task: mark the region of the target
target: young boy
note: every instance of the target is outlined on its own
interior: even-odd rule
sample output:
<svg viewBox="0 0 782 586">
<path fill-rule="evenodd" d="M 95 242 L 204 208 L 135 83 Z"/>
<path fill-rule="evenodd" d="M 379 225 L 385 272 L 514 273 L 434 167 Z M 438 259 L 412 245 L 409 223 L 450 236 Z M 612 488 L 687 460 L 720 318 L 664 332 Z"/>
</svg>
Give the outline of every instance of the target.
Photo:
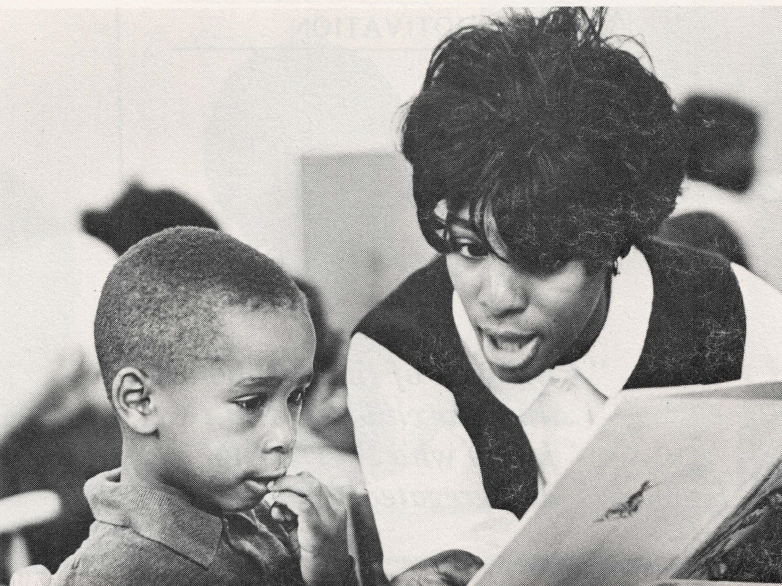
<svg viewBox="0 0 782 586">
<path fill-rule="evenodd" d="M 58 570 L 52 584 L 83 585 L 155 584 L 160 585 L 342 584 L 355 582 L 351 559 L 346 551 L 345 516 L 328 490 L 307 473 L 287 477 L 303 395 L 312 376 L 315 335 L 304 297 L 284 271 L 264 255 L 226 235 L 206 228 L 171 228 L 141 241 L 120 258 L 104 284 L 95 322 L 96 349 L 108 395 L 122 428 L 123 444 L 121 469 L 100 474 L 87 482 L 85 491 L 96 520 L 86 541 Z M 294 532 L 284 529 L 296 515 L 299 526 Z"/>
</svg>

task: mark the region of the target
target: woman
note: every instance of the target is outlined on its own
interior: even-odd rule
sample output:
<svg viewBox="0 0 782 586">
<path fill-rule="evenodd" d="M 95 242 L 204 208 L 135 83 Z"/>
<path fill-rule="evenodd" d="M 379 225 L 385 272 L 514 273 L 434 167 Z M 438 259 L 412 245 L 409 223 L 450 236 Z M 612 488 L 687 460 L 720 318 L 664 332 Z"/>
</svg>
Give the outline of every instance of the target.
<svg viewBox="0 0 782 586">
<path fill-rule="evenodd" d="M 650 237 L 672 210 L 684 175 L 685 146 L 669 92 L 634 56 L 601 38 L 604 12 L 563 7 L 538 18 L 526 13 L 455 31 L 435 48 L 421 92 L 410 105 L 403 131 L 403 152 L 413 168 L 413 189 L 421 231 L 441 256 L 414 274 L 362 320 L 352 339 L 348 362 L 349 403 L 356 429 L 356 440 L 390 575 L 420 562 L 402 577 L 464 583 L 483 562 L 497 554 L 522 516 L 546 486 L 554 482 L 582 446 L 607 399 L 624 389 L 780 377 L 781 324 L 765 318 L 782 310 L 782 297 L 753 275 L 713 256 L 657 242 Z"/>
</svg>

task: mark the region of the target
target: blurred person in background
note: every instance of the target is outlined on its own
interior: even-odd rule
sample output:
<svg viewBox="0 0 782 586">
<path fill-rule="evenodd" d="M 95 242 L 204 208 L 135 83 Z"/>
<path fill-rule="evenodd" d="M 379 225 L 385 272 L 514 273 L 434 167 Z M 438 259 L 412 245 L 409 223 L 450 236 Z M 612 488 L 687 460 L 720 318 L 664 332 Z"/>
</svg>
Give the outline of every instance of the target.
<svg viewBox="0 0 782 586">
<path fill-rule="evenodd" d="M 316 331 L 316 350 L 314 362 L 314 378 L 305 395 L 296 447 L 291 469 L 310 471 L 325 484 L 339 493 L 364 487 L 356 452 L 352 420 L 348 410 L 345 377 L 346 347 L 342 333 L 332 329 L 326 316 L 319 291 L 313 284 L 301 279 L 296 279 L 296 283 L 308 299 L 310 313 Z"/>
<path fill-rule="evenodd" d="M 170 227 L 181 226 L 191 226 L 220 229 L 215 219 L 199 205 L 187 197 L 169 189 L 149 190 L 140 183 L 132 182 L 118 199 L 107 210 L 87 210 L 82 216 L 82 227 L 85 232 L 110 246 L 118 256 L 145 237 Z"/>
<path fill-rule="evenodd" d="M 756 175 L 756 148 L 759 132 L 758 114 L 748 106 L 729 98 L 696 94 L 689 97 L 680 105 L 678 115 L 691 139 L 686 166 L 686 180 L 674 214 L 662 222 L 658 235 L 665 240 L 716 253 L 749 270 L 749 262 L 743 241 L 734 224 L 730 209 L 722 210 L 718 213 L 709 209 L 723 203 L 740 204 L 739 199 L 750 191 Z"/>
<path fill-rule="evenodd" d="M 53 522 L 27 529 L 22 533 L 29 563 L 43 565 L 53 572 L 65 558 L 75 551 L 88 534 L 93 518 L 82 490 L 85 481 L 100 472 L 118 467 L 120 461 L 121 435 L 115 416 L 107 400 L 96 361 L 83 350 L 75 349 L 62 357 L 29 417 L 7 437 L 0 448 L 0 498 L 34 490 L 52 490 L 60 497 L 61 513 Z M 82 228 L 85 233 L 103 242 L 119 255 L 141 239 L 168 227 L 187 225 L 220 229 L 213 217 L 192 200 L 171 190 L 149 190 L 134 181 L 106 210 L 88 210 L 82 214 Z M 10 538 L 0 540 L 0 582 L 7 582 L 15 567 L 9 567 L 8 561 L 12 550 Z"/>
<path fill-rule="evenodd" d="M 296 284 L 306 296 L 316 335 L 316 345 L 313 380 L 305 394 L 292 462 L 288 472 L 309 471 L 334 493 L 345 500 L 352 529 L 349 547 L 361 573 L 363 585 L 387 583 L 382 568 L 382 552 L 372 511 L 356 451 L 352 418 L 348 410 L 346 380 L 346 341 L 342 333 L 332 328 L 326 315 L 320 292 L 316 286 L 297 277 Z"/>
<path fill-rule="evenodd" d="M 756 173 L 755 150 L 759 134 L 758 114 L 750 107 L 732 98 L 703 95 L 693 95 L 685 100 L 678 109 L 679 116 L 685 127 L 691 134 L 690 152 L 686 164 L 686 174 L 689 179 L 707 183 L 736 194 L 745 194 L 752 186 Z"/>
<path fill-rule="evenodd" d="M 737 232 L 724 220 L 714 213 L 706 211 L 693 211 L 670 217 L 663 222 L 658 233 L 659 237 L 664 240 L 719 254 L 731 262 L 750 269 L 745 248 Z"/>
</svg>

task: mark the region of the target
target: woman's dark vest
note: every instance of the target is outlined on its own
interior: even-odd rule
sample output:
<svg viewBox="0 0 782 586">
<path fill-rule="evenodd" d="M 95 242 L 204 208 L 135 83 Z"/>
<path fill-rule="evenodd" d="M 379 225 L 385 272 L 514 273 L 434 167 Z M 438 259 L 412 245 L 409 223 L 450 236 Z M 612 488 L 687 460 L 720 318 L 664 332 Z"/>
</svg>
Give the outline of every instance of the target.
<svg viewBox="0 0 782 586">
<path fill-rule="evenodd" d="M 379 343 L 423 374 L 451 391 L 455 397 L 460 420 L 476 448 L 485 490 L 492 508 L 509 510 L 520 518 L 537 497 L 537 467 L 531 447 L 517 416 L 488 390 L 471 367 L 455 327 L 452 310 L 453 289 L 443 257 L 439 257 L 430 264 L 414 273 L 362 320 L 356 330 Z M 743 301 L 736 277 L 727 262 L 713 255 L 650 240 L 640 247 L 651 269 L 654 293 L 650 323 L 641 356 L 633 373 L 624 388 L 637 388 L 715 383 L 739 379 L 741 375 L 746 328 Z"/>
</svg>

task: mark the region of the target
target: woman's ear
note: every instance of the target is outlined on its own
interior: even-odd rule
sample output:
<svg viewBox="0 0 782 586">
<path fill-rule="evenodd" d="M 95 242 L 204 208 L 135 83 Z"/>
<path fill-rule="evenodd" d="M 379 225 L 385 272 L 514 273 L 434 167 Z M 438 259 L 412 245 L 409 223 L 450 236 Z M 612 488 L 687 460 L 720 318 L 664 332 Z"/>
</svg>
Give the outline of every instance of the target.
<svg viewBox="0 0 782 586">
<path fill-rule="evenodd" d="M 121 420 L 135 432 L 146 435 L 154 433 L 157 429 L 157 410 L 150 393 L 151 382 L 149 376 L 140 369 L 133 367 L 125 367 L 116 374 L 112 384 L 111 401 Z"/>
</svg>

